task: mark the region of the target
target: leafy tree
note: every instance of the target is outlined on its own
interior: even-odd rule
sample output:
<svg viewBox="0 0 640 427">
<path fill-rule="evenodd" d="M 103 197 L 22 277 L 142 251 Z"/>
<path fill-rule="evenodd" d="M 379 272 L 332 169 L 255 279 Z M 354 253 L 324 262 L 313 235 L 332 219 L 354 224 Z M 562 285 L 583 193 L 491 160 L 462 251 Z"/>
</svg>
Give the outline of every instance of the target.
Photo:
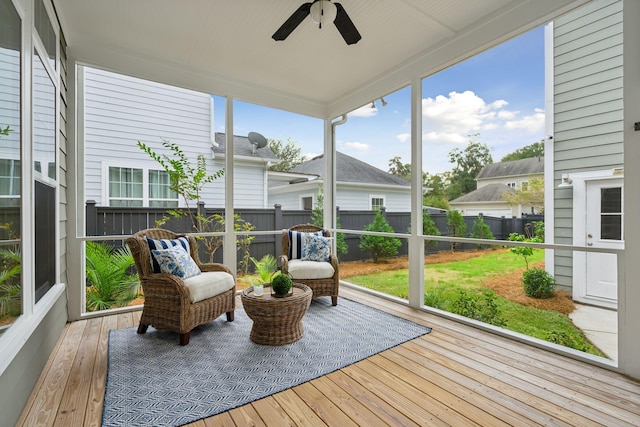
<svg viewBox="0 0 640 427">
<path fill-rule="evenodd" d="M 484 221 L 482 216 L 479 215 L 473 223 L 471 237 L 473 238 L 480 239 L 495 240 L 495 237 L 490 228 Z M 479 250 L 488 245 L 478 244 L 477 246 Z"/>
<path fill-rule="evenodd" d="M 446 213 L 447 224 L 449 232 L 449 236 L 454 237 L 464 237 L 466 233 L 466 223 L 463 216 L 457 210 L 451 209 Z M 456 247 L 456 242 L 450 242 L 451 252 L 454 252 Z"/>
<path fill-rule="evenodd" d="M 389 170 L 388 172 L 395 176 L 397 176 L 407 181 L 411 181 L 411 164 L 409 163 L 404 164 L 399 156 L 395 156 L 389 160 Z"/>
<path fill-rule="evenodd" d="M 505 202 L 511 206 L 518 205 L 527 205 L 533 207 L 536 212 L 544 213 L 544 179 L 540 177 L 531 177 L 529 180 L 527 185 L 516 189 L 513 193 L 505 192 L 502 197 Z"/>
<path fill-rule="evenodd" d="M 197 156 L 196 166 L 192 165 L 190 160 L 177 144 L 162 140 L 162 146 L 170 151 L 172 155 L 158 154 L 149 146 L 137 140 L 137 146 L 159 164 L 168 174 L 170 178 L 170 188 L 178 193 L 183 200 L 186 208 L 185 210 L 169 209 L 164 217 L 155 224 L 160 227 L 171 218 L 189 217 L 193 231 L 197 233 L 212 232 L 219 232 L 225 229 L 225 217 L 218 214 L 207 216 L 198 209 L 193 210 L 201 200 L 201 193 L 205 185 L 210 183 L 224 175 L 224 169 L 219 170 L 213 174 L 208 174 L 205 156 L 201 154 Z M 236 243 L 243 251 L 243 257 L 241 261 L 241 270 L 246 273 L 249 265 L 249 255 L 248 248 L 251 242 L 256 237 L 247 235 L 238 238 Z M 209 258 L 209 262 L 213 262 L 215 252 L 222 244 L 222 237 L 217 236 L 197 238 L 204 243 Z M 256 228 L 235 213 L 234 218 L 234 231 L 238 232 L 242 231 L 248 232 Z"/>
<path fill-rule="evenodd" d="M 506 155 L 501 159 L 501 163 L 502 162 L 517 160 L 527 158 L 540 157 L 544 156 L 544 140 L 539 141 L 518 149 L 513 152 Z"/>
<path fill-rule="evenodd" d="M 134 263 L 133 257 L 128 247 L 116 249 L 107 244 L 88 241 L 86 245 L 86 284 L 87 310 L 92 311 L 105 310 L 110 308 L 126 306 L 139 295 L 140 284 L 137 274 L 130 274 L 129 269 Z"/>
<path fill-rule="evenodd" d="M 364 251 L 370 253 L 373 259 L 374 263 L 379 263 L 380 261 L 397 255 L 401 242 L 398 238 L 392 237 L 372 235 L 361 235 L 359 248 Z M 377 211 L 374 220 L 364 228 L 365 231 L 384 232 L 391 233 L 395 232 L 380 211 Z"/>
<path fill-rule="evenodd" d="M 447 193 L 449 200 L 453 199 L 470 192 L 476 189 L 476 177 L 484 166 L 493 162 L 489 147 L 486 144 L 470 139 L 466 148 L 463 150 L 455 148 L 449 152 L 449 162 L 454 165 L 449 177 L 450 184 Z M 470 138 L 477 137 L 479 134 L 469 135 Z"/>
<path fill-rule="evenodd" d="M 510 247 L 510 252 L 522 256 L 525 262 L 526 270 L 530 269 L 529 268 L 528 260 L 533 254 L 533 248 L 529 247 Z M 528 238 L 524 235 L 516 233 L 510 233 L 508 240 L 512 241 L 521 242 L 526 242 L 541 243 L 542 241 L 539 237 L 535 236 L 535 237 Z"/>
<path fill-rule="evenodd" d="M 428 211 L 425 209 L 423 212 L 423 235 L 441 236 L 440 232 Z M 438 241 L 432 240 L 425 240 L 425 250 L 429 246 L 436 246 L 438 243 Z"/>
<path fill-rule="evenodd" d="M 428 189 L 426 193 L 423 197 L 423 205 L 426 206 L 435 207 L 446 210 L 450 209 L 447 197 L 447 182 L 444 174 L 434 174 L 424 173 L 424 188 Z"/>
<path fill-rule="evenodd" d="M 269 139 L 268 146 L 274 154 L 280 161 L 280 162 L 270 167 L 270 170 L 275 171 L 284 172 L 289 171 L 306 160 L 304 158 L 301 154 L 301 147 L 298 147 L 295 141 L 288 137 L 286 144 L 282 141 L 278 139 Z"/>
<path fill-rule="evenodd" d="M 323 197 L 323 193 L 319 192 L 317 196 L 317 200 L 315 208 L 311 211 L 311 223 L 319 227 L 323 227 L 323 214 L 324 208 Z M 348 253 L 348 244 L 347 246 L 344 233 L 337 233 L 335 237 L 336 239 L 336 251 L 338 256 L 343 255 Z M 341 228 L 339 216 L 336 220 L 336 224 L 337 228 Z"/>
</svg>

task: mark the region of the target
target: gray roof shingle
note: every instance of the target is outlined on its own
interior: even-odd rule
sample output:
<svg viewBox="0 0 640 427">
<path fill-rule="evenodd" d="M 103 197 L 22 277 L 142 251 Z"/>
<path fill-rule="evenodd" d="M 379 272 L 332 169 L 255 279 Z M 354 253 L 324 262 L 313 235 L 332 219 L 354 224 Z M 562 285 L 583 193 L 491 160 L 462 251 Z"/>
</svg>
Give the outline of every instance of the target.
<svg viewBox="0 0 640 427">
<path fill-rule="evenodd" d="M 514 193 L 515 191 L 504 184 L 496 183 L 494 184 L 489 184 L 457 198 L 449 202 L 450 204 L 461 203 L 486 202 L 503 202 L 503 194 L 508 193 Z"/>
<path fill-rule="evenodd" d="M 336 152 L 336 182 L 352 182 L 376 184 L 406 186 L 410 186 L 409 182 L 403 179 L 377 168 L 369 164 L 339 152 Z M 292 169 L 292 172 L 310 174 L 314 174 L 320 176 L 324 176 L 324 156 L 320 155 L 299 165 Z"/>
<path fill-rule="evenodd" d="M 504 162 L 493 163 L 484 166 L 477 176 L 476 180 L 510 176 L 524 176 L 540 174 L 544 174 L 544 157 L 536 157 Z"/>
</svg>

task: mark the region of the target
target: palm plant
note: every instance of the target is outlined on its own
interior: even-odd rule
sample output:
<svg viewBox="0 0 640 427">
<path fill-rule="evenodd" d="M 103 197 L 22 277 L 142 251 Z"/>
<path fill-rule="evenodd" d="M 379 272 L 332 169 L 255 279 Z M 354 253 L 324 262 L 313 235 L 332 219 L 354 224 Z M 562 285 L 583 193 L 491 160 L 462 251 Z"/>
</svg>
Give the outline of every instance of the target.
<svg viewBox="0 0 640 427">
<path fill-rule="evenodd" d="M 252 257 L 250 259 L 254 264 L 261 283 L 266 283 L 270 282 L 271 278 L 277 267 L 277 261 L 275 257 L 270 254 L 266 254 L 259 261 Z"/>
<path fill-rule="evenodd" d="M 21 310 L 21 282 L 20 278 L 21 270 L 21 256 L 19 252 L 6 249 L 0 249 L 0 321 L 7 317 L 20 315 Z"/>
<path fill-rule="evenodd" d="M 116 249 L 108 245 L 96 242 L 86 242 L 86 284 L 87 310 L 92 311 L 105 310 L 110 308 L 126 306 L 140 294 L 140 284 L 137 274 L 130 274 L 130 268 L 134 263 L 133 257 L 128 247 Z"/>
</svg>

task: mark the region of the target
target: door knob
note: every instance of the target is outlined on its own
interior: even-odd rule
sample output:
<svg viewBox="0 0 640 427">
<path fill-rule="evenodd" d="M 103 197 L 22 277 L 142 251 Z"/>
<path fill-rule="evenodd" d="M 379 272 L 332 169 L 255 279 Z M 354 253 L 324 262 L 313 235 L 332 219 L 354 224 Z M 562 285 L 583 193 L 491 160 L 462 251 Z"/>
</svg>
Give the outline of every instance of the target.
<svg viewBox="0 0 640 427">
<path fill-rule="evenodd" d="M 593 246 L 593 244 L 594 243 L 590 242 L 586 245 L 591 246 Z"/>
<path fill-rule="evenodd" d="M 587 236 L 588 238 L 592 238 L 594 236 L 592 234 L 588 234 Z"/>
</svg>

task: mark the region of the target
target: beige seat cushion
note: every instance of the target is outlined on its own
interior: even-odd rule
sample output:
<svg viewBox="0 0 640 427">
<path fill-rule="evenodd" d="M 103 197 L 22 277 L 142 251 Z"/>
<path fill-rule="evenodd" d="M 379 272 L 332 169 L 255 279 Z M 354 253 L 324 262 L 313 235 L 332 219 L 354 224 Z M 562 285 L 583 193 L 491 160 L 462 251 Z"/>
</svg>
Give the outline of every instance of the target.
<svg viewBox="0 0 640 427">
<path fill-rule="evenodd" d="M 233 276 L 225 272 L 203 272 L 202 274 L 185 279 L 184 283 L 190 292 L 190 299 L 192 303 L 204 300 L 220 294 L 234 287 L 235 283 Z"/>
<path fill-rule="evenodd" d="M 305 260 L 294 259 L 288 261 L 288 271 L 293 279 L 324 279 L 333 277 L 335 271 L 331 263 Z"/>
</svg>

